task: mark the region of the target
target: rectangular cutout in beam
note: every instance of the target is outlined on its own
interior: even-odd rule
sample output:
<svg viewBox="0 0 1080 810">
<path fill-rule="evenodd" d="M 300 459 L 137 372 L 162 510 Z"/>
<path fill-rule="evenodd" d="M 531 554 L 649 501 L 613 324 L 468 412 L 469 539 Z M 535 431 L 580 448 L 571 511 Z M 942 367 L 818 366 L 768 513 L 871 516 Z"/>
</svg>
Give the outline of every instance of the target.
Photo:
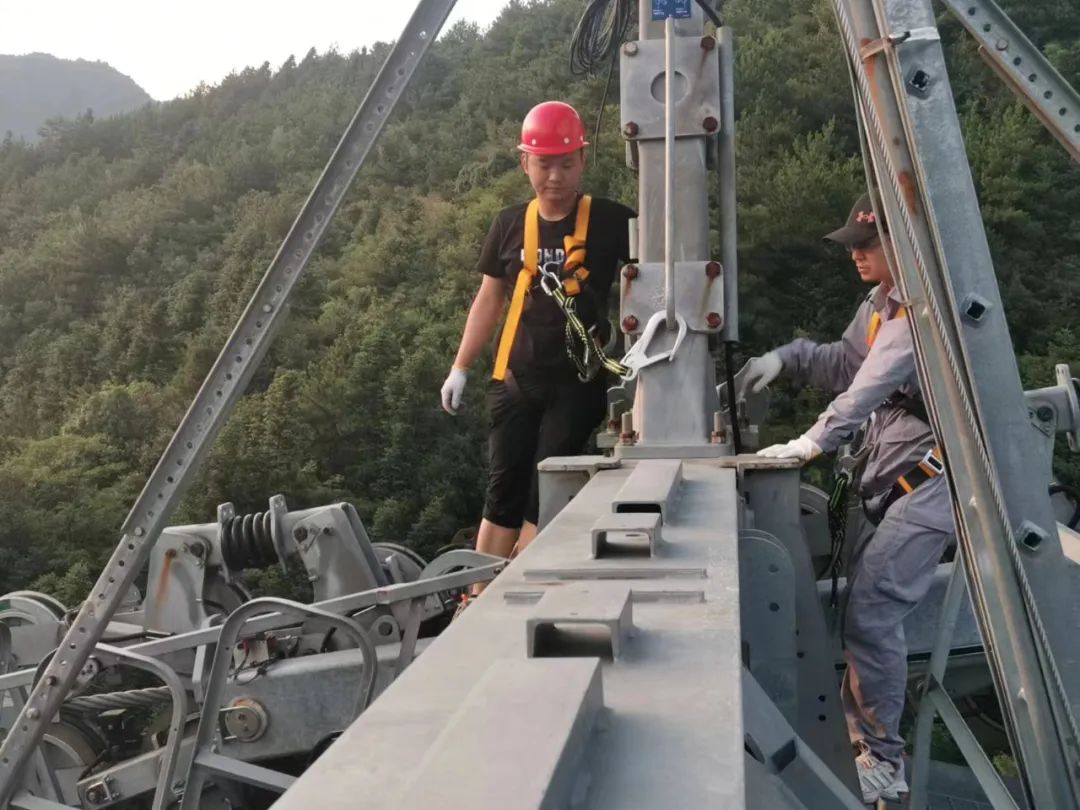
<svg viewBox="0 0 1080 810">
<path fill-rule="evenodd" d="M 625 640 L 632 633 L 632 604 L 630 588 L 625 583 L 613 582 L 576 583 L 550 588 L 536 606 L 526 623 L 527 641 L 527 654 L 531 657 L 600 657 L 612 660 L 619 657 Z"/>
<path fill-rule="evenodd" d="M 623 513 L 602 516 L 592 527 L 591 538 L 592 555 L 593 559 L 625 556 L 638 557 L 652 557 L 656 555 L 656 550 L 660 535 L 661 517 L 659 511 L 650 513 Z"/>
</svg>

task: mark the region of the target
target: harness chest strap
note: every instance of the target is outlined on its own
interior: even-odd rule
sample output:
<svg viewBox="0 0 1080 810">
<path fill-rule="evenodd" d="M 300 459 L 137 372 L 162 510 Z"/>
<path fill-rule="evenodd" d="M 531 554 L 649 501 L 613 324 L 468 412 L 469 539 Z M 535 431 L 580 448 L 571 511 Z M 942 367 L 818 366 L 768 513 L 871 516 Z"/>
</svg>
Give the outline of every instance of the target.
<svg viewBox="0 0 1080 810">
<path fill-rule="evenodd" d="M 869 325 L 866 339 L 867 347 L 871 347 L 874 343 L 883 322 L 881 315 L 877 310 L 873 312 Z M 906 306 L 901 305 L 893 317 L 893 319 L 905 318 L 907 314 Z"/>
<path fill-rule="evenodd" d="M 900 490 L 894 493 L 897 497 L 910 493 L 917 487 L 928 480 L 943 474 L 945 469 L 940 448 L 934 446 L 912 470 L 898 478 L 895 486 Z M 867 335 L 867 347 L 873 346 L 883 321 L 879 312 L 875 311 L 871 318 Z M 905 306 L 900 306 L 893 318 L 903 318 L 907 316 L 907 310 Z"/>
<path fill-rule="evenodd" d="M 534 199 L 527 206 L 524 221 L 523 266 L 518 274 L 496 356 L 492 378 L 500 381 L 505 378 L 516 333 L 518 329 L 526 295 L 538 271 L 540 214 L 538 200 Z M 573 287 L 566 290 L 574 294 L 580 291 L 580 285 L 589 275 L 584 265 L 585 249 L 592 198 L 586 195 L 579 198 L 574 234 L 564 240 L 566 247 L 564 263 L 567 267 L 574 266 Z"/>
</svg>

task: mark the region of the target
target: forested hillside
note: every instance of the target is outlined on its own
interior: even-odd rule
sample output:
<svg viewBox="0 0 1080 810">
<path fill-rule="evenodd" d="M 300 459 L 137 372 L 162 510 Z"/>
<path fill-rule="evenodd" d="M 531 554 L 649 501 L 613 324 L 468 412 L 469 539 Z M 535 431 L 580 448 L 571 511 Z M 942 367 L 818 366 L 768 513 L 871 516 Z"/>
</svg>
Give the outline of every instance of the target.
<svg viewBox="0 0 1080 810">
<path fill-rule="evenodd" d="M 43 53 L 20 55 L 0 55 L 0 139 L 10 132 L 15 139 L 38 140 L 40 130 L 53 119 L 82 117 L 89 112 L 94 117 L 101 118 L 133 110 L 151 101 L 150 96 L 130 78 L 106 63 L 83 60 L 67 60 Z"/>
<path fill-rule="evenodd" d="M 0 592 L 33 584 L 71 599 L 88 583 L 116 539 L 119 525 L 387 52 L 380 46 L 351 55 L 310 53 L 275 70 L 266 64 L 175 101 L 107 120 L 78 120 L 53 127 L 36 146 L 5 142 L 0 152 Z M 434 47 L 333 226 L 294 301 L 291 317 L 174 521 L 212 521 L 216 503 L 232 499 L 241 510 L 264 508 L 269 494 L 284 492 L 293 508 L 340 499 L 353 501 L 373 535 L 431 551 L 479 518 L 484 477 L 484 369 L 472 373 L 464 413 L 454 420 L 440 410 L 437 395 L 478 280 L 473 265 L 488 224 L 498 208 L 527 196 L 513 150 L 521 115 L 538 100 L 564 97 L 593 120 L 603 94 L 603 80 L 572 77 L 567 48 L 583 0 L 549 0 L 510 6 L 488 33 L 460 24 Z M 861 289 L 847 257 L 825 247 L 819 237 L 842 221 L 862 182 L 846 74 L 827 0 L 728 0 L 724 14 L 738 34 L 737 85 L 743 348 L 748 356 L 799 334 L 836 337 L 848 321 Z M 1080 339 L 1073 322 L 1080 294 L 1080 171 L 986 69 L 957 23 L 942 20 L 965 133 L 1026 384 L 1051 383 L 1054 361 L 1080 362 Z M 1080 82 L 1080 11 L 1068 0 L 1013 1 L 1008 7 L 1069 79 Z M 624 168 L 615 92 L 610 95 L 600 147 L 586 177 L 589 191 L 633 202 L 636 181 Z M 814 393 L 788 391 L 779 397 L 775 436 L 806 427 L 823 400 Z"/>
</svg>

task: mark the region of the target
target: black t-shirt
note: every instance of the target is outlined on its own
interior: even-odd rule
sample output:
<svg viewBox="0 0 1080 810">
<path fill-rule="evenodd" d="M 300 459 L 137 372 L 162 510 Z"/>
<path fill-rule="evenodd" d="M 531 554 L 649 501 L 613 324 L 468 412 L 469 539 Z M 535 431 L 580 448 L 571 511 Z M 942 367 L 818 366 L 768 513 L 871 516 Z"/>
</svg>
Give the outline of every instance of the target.
<svg viewBox="0 0 1080 810">
<path fill-rule="evenodd" d="M 634 211 L 616 202 L 601 198 L 592 198 L 584 264 L 590 273 L 576 304 L 577 311 L 586 326 L 596 325 L 605 341 L 608 335 L 607 303 L 611 286 L 620 262 L 630 259 L 628 221 L 636 216 Z M 565 317 L 555 300 L 546 294 L 539 284 L 541 277 L 538 272 L 527 294 L 508 366 L 515 374 L 562 379 L 576 379 L 576 370 L 566 353 Z M 477 267 L 480 272 L 504 281 L 507 300 L 512 297 L 517 277 L 523 266 L 524 218 L 528 202 L 503 209 L 495 218 L 484 244 Z M 540 217 L 538 266 L 562 270 L 564 255 L 564 237 L 574 234 L 576 220 L 576 205 L 574 211 L 559 221 L 547 221 Z M 501 336 L 501 329 L 494 343 L 497 350 Z"/>
</svg>

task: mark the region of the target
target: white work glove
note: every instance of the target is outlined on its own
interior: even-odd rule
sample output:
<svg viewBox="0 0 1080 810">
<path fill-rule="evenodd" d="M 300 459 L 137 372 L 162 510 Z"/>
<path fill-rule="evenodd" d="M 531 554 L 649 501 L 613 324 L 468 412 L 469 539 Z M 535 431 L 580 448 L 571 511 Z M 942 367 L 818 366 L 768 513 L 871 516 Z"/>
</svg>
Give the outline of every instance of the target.
<svg viewBox="0 0 1080 810">
<path fill-rule="evenodd" d="M 456 415 L 460 407 L 467 378 L 467 370 L 453 366 L 441 389 L 441 401 L 443 409 L 451 415 Z"/>
<path fill-rule="evenodd" d="M 779 376 L 783 369 L 783 361 L 777 352 L 771 351 L 762 356 L 751 358 L 737 376 L 740 377 L 738 395 L 740 399 L 744 399 L 748 388 L 753 393 L 759 393 Z"/>
<path fill-rule="evenodd" d="M 798 459 L 805 462 L 809 461 L 822 453 L 822 449 L 812 440 L 804 435 L 783 444 L 772 445 L 757 452 L 757 456 L 780 459 Z"/>
</svg>

